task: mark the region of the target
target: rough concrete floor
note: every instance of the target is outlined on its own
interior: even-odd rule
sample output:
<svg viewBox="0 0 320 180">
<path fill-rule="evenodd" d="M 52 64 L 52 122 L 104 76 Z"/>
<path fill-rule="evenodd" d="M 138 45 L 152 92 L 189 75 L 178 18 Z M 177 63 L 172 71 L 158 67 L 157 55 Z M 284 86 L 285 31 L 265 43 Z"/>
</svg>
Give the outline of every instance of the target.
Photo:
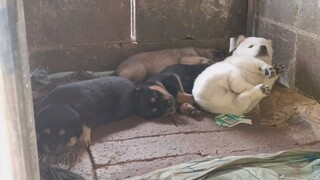
<svg viewBox="0 0 320 180">
<path fill-rule="evenodd" d="M 253 114 L 249 116 L 253 121 L 253 125 L 239 125 L 232 128 L 220 127 L 214 122 L 212 115 L 204 114 L 199 119 L 194 119 L 180 114 L 169 117 L 150 120 L 146 120 L 136 117 L 130 118 L 104 126 L 96 130 L 93 135 L 93 144 L 88 151 L 82 154 L 80 160 L 71 170 L 81 175 L 86 179 L 91 180 L 122 179 L 146 173 L 155 170 L 188 161 L 208 156 L 233 155 L 248 155 L 252 154 L 276 152 L 281 150 L 296 149 L 320 149 L 320 143 L 309 126 L 304 122 L 295 118 L 291 118 L 287 125 L 282 127 L 268 126 L 261 126 L 259 122 L 259 116 Z"/>
</svg>

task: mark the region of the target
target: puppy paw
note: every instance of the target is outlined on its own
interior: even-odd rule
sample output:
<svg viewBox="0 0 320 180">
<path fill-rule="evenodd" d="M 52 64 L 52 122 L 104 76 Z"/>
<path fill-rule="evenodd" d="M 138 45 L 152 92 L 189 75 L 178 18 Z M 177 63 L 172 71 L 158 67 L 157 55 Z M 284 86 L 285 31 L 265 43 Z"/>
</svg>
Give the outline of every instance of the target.
<svg viewBox="0 0 320 180">
<path fill-rule="evenodd" d="M 200 111 L 196 109 L 194 109 L 191 111 L 191 115 L 196 116 L 194 117 L 199 117 L 200 115 Z"/>
<path fill-rule="evenodd" d="M 79 138 L 79 143 L 82 145 L 80 146 L 89 147 L 91 144 L 91 128 L 87 126 L 84 124 L 83 123 L 82 129 L 82 133 Z"/>
<path fill-rule="evenodd" d="M 214 63 L 213 60 L 202 57 L 193 57 L 197 59 L 198 59 L 198 64 L 209 64 L 209 65 Z"/>
<path fill-rule="evenodd" d="M 186 103 L 182 103 L 184 104 L 181 104 L 179 108 L 180 112 L 184 113 L 185 114 L 194 116 L 198 116 L 200 115 L 200 111 L 196 109 L 193 105 Z"/>
<path fill-rule="evenodd" d="M 275 70 L 277 75 L 278 75 L 284 72 L 285 70 L 285 68 L 283 64 L 277 63 L 278 64 L 274 64 L 273 67 Z"/>
<path fill-rule="evenodd" d="M 270 66 L 264 69 L 263 70 L 264 75 L 270 78 L 271 78 L 276 76 L 276 70 L 272 67 Z"/>
<path fill-rule="evenodd" d="M 81 134 L 80 138 L 79 139 L 79 144 L 83 147 L 89 147 L 91 145 L 91 141 L 90 137 L 87 137 L 83 134 L 85 133 Z"/>
<path fill-rule="evenodd" d="M 269 95 L 271 91 L 271 90 L 267 85 L 263 84 L 261 84 L 260 87 L 261 92 L 265 95 Z"/>
<path fill-rule="evenodd" d="M 208 61 L 202 64 L 205 64 L 209 66 L 215 63 L 216 63 L 216 61 L 209 59 L 208 60 Z"/>
</svg>

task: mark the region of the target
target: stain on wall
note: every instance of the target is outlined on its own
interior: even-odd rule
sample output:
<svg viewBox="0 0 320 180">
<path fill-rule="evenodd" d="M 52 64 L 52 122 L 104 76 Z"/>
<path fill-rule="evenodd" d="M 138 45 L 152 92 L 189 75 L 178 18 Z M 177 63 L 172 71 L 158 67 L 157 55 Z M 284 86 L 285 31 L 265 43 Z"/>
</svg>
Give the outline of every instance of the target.
<svg viewBox="0 0 320 180">
<path fill-rule="evenodd" d="M 47 68 L 50 72 L 54 72 L 78 70 L 97 70 L 102 71 L 115 69 L 119 63 L 132 54 L 140 52 L 166 48 L 191 46 L 206 47 L 214 47 L 228 51 L 228 45 L 229 37 L 245 33 L 247 1 L 238 0 L 136 0 L 136 22 L 137 44 L 132 43 L 130 37 L 130 9 L 130 0 L 24 0 L 28 45 L 30 58 L 31 70 L 41 66 Z"/>
</svg>

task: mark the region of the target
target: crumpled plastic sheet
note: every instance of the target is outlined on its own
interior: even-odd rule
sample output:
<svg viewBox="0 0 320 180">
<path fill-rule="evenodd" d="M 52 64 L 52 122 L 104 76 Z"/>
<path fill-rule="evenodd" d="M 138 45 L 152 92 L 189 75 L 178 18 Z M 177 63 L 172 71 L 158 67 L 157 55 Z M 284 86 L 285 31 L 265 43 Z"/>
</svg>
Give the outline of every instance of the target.
<svg viewBox="0 0 320 180">
<path fill-rule="evenodd" d="M 55 167 L 53 167 L 47 164 L 41 162 L 39 163 L 41 180 L 85 180 L 83 177 L 68 170 Z"/>
<path fill-rule="evenodd" d="M 254 156 L 231 156 L 207 158 L 177 165 L 151 172 L 141 176 L 127 178 L 133 180 L 155 179 L 178 180 L 182 180 L 204 179 L 208 180 L 212 179 L 217 180 L 275 180 L 281 179 L 294 180 L 320 180 L 320 152 L 310 151 L 290 150 L 292 151 L 282 151 L 277 153 L 253 155 Z"/>
<path fill-rule="evenodd" d="M 39 152 L 39 158 L 40 162 L 43 162 L 50 165 L 50 166 L 65 169 L 71 169 L 76 163 L 81 153 L 82 153 L 86 150 L 85 149 L 80 143 L 77 143 L 76 145 L 68 147 L 69 148 L 63 149 L 65 150 L 58 154 L 53 153 L 49 153 Z"/>
<path fill-rule="evenodd" d="M 63 79 L 67 76 L 69 76 L 73 74 L 74 77 L 78 75 L 76 74 L 80 74 L 78 78 L 81 78 L 81 75 L 85 77 L 90 77 L 91 80 L 94 77 L 103 77 L 111 75 L 114 71 L 104 71 L 100 72 L 88 71 L 78 71 L 64 72 L 54 73 L 50 73 L 43 67 L 39 67 L 31 72 L 31 79 L 32 85 L 33 87 L 47 85 L 53 82 L 57 79 Z M 85 80 L 87 79 L 83 79 L 81 80 Z"/>
</svg>

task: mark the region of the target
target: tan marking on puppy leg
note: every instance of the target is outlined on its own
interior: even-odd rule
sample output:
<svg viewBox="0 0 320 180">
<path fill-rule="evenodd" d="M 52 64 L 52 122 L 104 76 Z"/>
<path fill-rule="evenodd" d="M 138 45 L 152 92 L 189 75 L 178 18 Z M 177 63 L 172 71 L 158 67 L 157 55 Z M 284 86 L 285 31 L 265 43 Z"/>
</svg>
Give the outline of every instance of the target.
<svg viewBox="0 0 320 180">
<path fill-rule="evenodd" d="M 83 123 L 82 129 L 82 133 L 79 139 L 82 144 L 86 147 L 90 146 L 91 142 L 91 133 L 92 129 L 88 127 L 84 124 Z"/>
<path fill-rule="evenodd" d="M 180 105 L 179 108 L 180 112 L 184 114 L 191 115 L 193 115 L 198 116 L 200 112 L 192 105 L 187 103 L 184 103 Z"/>
<path fill-rule="evenodd" d="M 74 146 L 77 142 L 78 138 L 74 136 L 75 137 L 71 137 L 67 145 L 69 147 L 70 146 Z"/>
<path fill-rule="evenodd" d="M 195 101 L 192 95 L 192 94 L 185 93 L 183 92 L 184 93 L 179 92 L 177 95 L 176 101 L 179 103 L 182 103 L 195 104 Z"/>
</svg>

